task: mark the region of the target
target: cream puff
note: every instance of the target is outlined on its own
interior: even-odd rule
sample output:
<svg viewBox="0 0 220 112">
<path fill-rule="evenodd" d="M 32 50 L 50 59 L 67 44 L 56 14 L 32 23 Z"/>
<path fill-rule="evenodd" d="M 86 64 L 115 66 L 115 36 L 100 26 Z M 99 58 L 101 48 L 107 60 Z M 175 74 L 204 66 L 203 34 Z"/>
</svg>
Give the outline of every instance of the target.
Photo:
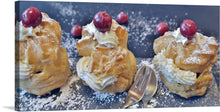
<svg viewBox="0 0 220 112">
<path fill-rule="evenodd" d="M 158 38 L 154 41 L 153 48 L 156 55 L 153 60 L 153 62 L 157 67 L 160 73 L 160 78 L 161 76 L 162 81 L 165 85 L 171 92 L 179 95 L 183 97 L 188 98 L 194 96 L 200 96 L 204 95 L 207 89 L 212 83 L 212 76 L 210 70 L 212 65 L 217 62 L 218 58 L 217 52 L 218 50 L 218 45 L 214 37 L 208 37 L 200 33 L 198 33 L 194 22 L 190 20 L 185 20 L 178 29 L 172 32 L 170 31 L 167 32 L 162 36 Z M 192 30 L 190 31 L 184 31 L 186 30 Z M 189 34 L 193 32 L 193 34 Z"/>
<path fill-rule="evenodd" d="M 94 16 L 94 20 L 90 24 L 83 26 L 82 33 L 82 37 L 76 44 L 77 49 L 80 55 L 83 56 L 78 62 L 76 66 L 78 76 L 89 86 L 95 91 L 104 92 L 108 92 L 114 94 L 118 92 L 122 92 L 130 88 L 133 81 L 136 70 L 136 61 L 135 57 L 132 52 L 127 49 L 127 45 L 128 35 L 126 28 L 121 26 L 106 13 L 104 12 L 99 12 Z M 102 20 L 99 18 L 106 18 Z"/>
<path fill-rule="evenodd" d="M 41 13 L 37 8 L 31 7 L 25 11 L 22 15 L 22 22 L 17 22 L 16 27 L 16 37 L 15 41 L 16 45 L 16 62 L 15 60 L 16 68 L 16 78 L 19 83 L 19 86 L 24 89 L 29 93 L 37 95 L 42 95 L 47 93 L 54 89 L 58 88 L 64 85 L 69 75 L 71 74 L 69 66 L 68 55 L 66 49 L 60 45 L 61 41 L 61 36 L 62 32 L 59 23 L 49 17 L 46 13 Z"/>
</svg>

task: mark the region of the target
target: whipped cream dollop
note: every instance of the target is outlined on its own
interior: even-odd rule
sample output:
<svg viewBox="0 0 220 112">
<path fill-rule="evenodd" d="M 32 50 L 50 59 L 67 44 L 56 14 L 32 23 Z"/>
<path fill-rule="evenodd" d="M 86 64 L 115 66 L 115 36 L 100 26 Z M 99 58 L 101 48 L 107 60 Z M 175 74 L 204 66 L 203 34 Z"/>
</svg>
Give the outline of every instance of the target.
<svg viewBox="0 0 220 112">
<path fill-rule="evenodd" d="M 15 32 L 15 40 L 18 41 L 23 41 L 28 40 L 26 39 L 30 37 L 41 38 L 45 36 L 37 36 L 37 32 L 38 34 L 40 31 L 44 32 L 40 29 L 42 29 L 42 26 L 40 25 L 36 26 L 38 27 L 33 28 L 32 26 L 30 27 L 24 27 L 22 23 L 22 21 L 16 21 Z M 29 78 L 33 73 L 32 69 L 32 65 L 29 64 L 28 59 L 28 54 L 27 49 L 25 49 L 25 53 L 24 56 L 26 58 L 15 62 L 16 76 L 17 77 L 21 79 Z M 53 19 L 50 18 L 44 15 L 44 13 L 41 14 L 43 15 L 42 22 L 44 22 L 53 23 Z M 42 51 L 41 47 L 36 46 L 37 49 L 38 47 L 38 50 L 36 51 L 40 52 Z M 47 59 L 43 60 L 40 61 L 44 62 L 48 60 Z M 57 48 L 54 49 L 56 49 L 55 52 L 57 52 Z M 50 50 L 49 47 L 48 49 Z"/>
<path fill-rule="evenodd" d="M 16 63 L 15 67 L 16 77 L 20 79 L 25 79 L 30 77 L 33 71 L 32 70 L 32 66 L 20 61 L 21 62 Z"/>
<path fill-rule="evenodd" d="M 94 35 L 93 39 L 96 40 L 97 40 L 98 43 L 102 45 L 104 45 L 109 48 L 113 48 L 117 47 L 117 46 L 119 43 L 118 38 L 115 32 L 111 29 L 109 30 L 111 31 L 106 31 L 105 33 L 99 32 L 97 28 L 95 26 L 93 22 L 90 22 L 92 23 L 86 25 L 83 30 L 85 30 L 89 32 L 87 33 Z"/>
<path fill-rule="evenodd" d="M 183 36 L 180 31 L 180 28 L 177 28 L 177 30 L 173 31 L 172 34 L 175 38 L 175 41 L 178 43 L 182 43 L 183 45 L 187 45 L 186 44 L 191 42 L 195 42 L 195 38 L 191 39 L 193 40 L 188 40 L 188 38 Z"/>
<path fill-rule="evenodd" d="M 17 61 L 16 60 L 15 67 L 16 78 L 23 79 L 29 78 L 31 73 L 31 67 L 28 63 L 27 65 L 27 59 L 23 59 L 25 60 Z M 15 40 L 18 41 L 23 41 L 27 40 L 27 37 L 30 36 L 35 36 L 33 32 L 33 28 L 31 27 L 29 27 L 25 28 L 22 23 L 22 21 L 18 22 L 17 20 L 15 30 Z M 26 50 L 25 55 L 27 52 Z"/>
<path fill-rule="evenodd" d="M 90 57 L 84 57 L 82 58 L 81 58 L 77 64 L 77 71 L 79 78 L 80 78 L 86 82 L 93 90 L 97 91 L 101 91 L 106 87 L 109 85 L 113 84 L 113 83 L 118 80 L 117 79 L 116 75 L 114 76 L 109 76 L 105 77 L 105 74 L 101 74 L 98 76 L 97 76 L 93 73 L 89 73 L 89 68 L 88 68 L 90 60 Z"/>
<path fill-rule="evenodd" d="M 15 36 L 15 40 L 20 41 L 28 40 L 26 39 L 30 36 L 36 36 L 36 33 L 41 31 L 40 30 L 37 26 L 36 28 L 31 27 L 27 27 L 25 28 L 22 23 L 22 21 L 18 22 L 16 22 L 16 26 L 15 29 L 16 27 L 15 32 L 16 30 L 15 34 L 16 32 Z"/>
<path fill-rule="evenodd" d="M 173 82 L 178 83 L 185 85 L 192 85 L 196 82 L 197 78 L 196 77 L 196 73 L 189 71 L 179 69 L 175 64 L 174 65 L 173 59 L 166 58 L 164 54 L 164 50 L 163 50 L 155 56 L 153 60 L 153 63 L 158 66 L 157 67 L 159 70 L 169 82 Z"/>
<path fill-rule="evenodd" d="M 27 57 L 28 59 L 27 50 L 25 50 L 25 56 L 26 54 L 25 58 L 26 57 L 24 60 L 16 61 L 15 65 L 16 77 L 20 79 L 25 79 L 30 77 L 32 73 L 32 66 L 28 64 Z M 36 33 L 40 30 L 37 28 L 33 29 L 33 27 L 29 27 L 25 28 L 22 23 L 22 21 L 18 22 L 17 20 L 15 30 L 16 31 L 15 34 L 15 40 L 18 41 L 23 41 L 28 40 L 26 39 L 30 36 L 34 37 L 32 36 L 36 36 Z"/>
</svg>

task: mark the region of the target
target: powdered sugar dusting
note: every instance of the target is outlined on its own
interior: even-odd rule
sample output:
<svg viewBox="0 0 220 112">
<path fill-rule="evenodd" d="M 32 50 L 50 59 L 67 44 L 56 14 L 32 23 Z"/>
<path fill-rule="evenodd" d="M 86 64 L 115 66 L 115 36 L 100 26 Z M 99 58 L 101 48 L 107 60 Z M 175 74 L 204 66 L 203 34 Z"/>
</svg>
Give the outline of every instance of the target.
<svg viewBox="0 0 220 112">
<path fill-rule="evenodd" d="M 76 72 L 76 64 L 79 59 L 79 55 L 76 49 L 76 43 L 79 39 L 75 38 L 71 36 L 70 31 L 63 29 L 67 26 L 63 26 L 62 29 L 61 45 L 67 49 L 70 64 L 70 68 L 72 73 L 67 82 L 66 85 L 47 94 L 42 96 L 38 96 L 27 93 L 26 91 L 20 88 L 17 88 L 15 93 L 16 103 L 15 108 L 22 111 L 33 110 L 39 111 L 40 110 L 71 110 L 94 109 L 117 109 L 121 107 L 125 102 L 125 98 L 127 94 L 127 91 L 113 95 L 109 93 L 102 93 L 96 92 L 87 86 L 83 85 L 82 80 L 79 79 Z M 125 12 L 129 15 L 129 21 L 126 27 L 128 31 L 128 44 L 133 52 L 142 52 L 149 54 L 149 50 L 153 51 L 152 47 L 154 38 L 158 38 L 155 36 L 158 36 L 155 28 L 158 23 L 162 21 L 167 23 L 169 27 L 175 29 L 178 27 L 177 20 L 178 16 L 174 15 L 174 17 L 166 16 L 163 18 L 155 17 L 143 15 L 142 11 L 134 12 L 136 11 Z M 149 108 L 162 107 L 175 107 L 208 106 L 213 106 L 218 105 L 219 99 L 216 98 L 219 97 L 219 83 L 220 82 L 216 82 L 215 78 L 219 81 L 219 77 L 220 71 L 219 72 L 220 60 L 213 66 L 212 72 L 215 77 L 212 86 L 210 87 L 205 95 L 201 97 L 195 97 L 188 99 L 181 98 L 177 95 L 173 94 L 166 88 L 162 82 L 159 77 L 158 78 L 158 89 L 156 93 L 151 100 L 147 101 L 141 101 L 129 108 L 141 108 L 145 107 Z M 69 17 L 73 17 L 77 16 L 80 17 L 80 11 L 75 10 L 78 6 L 71 3 L 65 2 L 67 3 L 51 3 L 51 6 L 58 10 L 56 17 L 57 16 L 60 20 L 60 24 L 68 25 L 67 27 L 73 26 L 75 24 L 80 21 L 75 18 L 66 18 Z M 156 75 L 159 76 L 159 74 L 152 63 L 154 53 L 152 51 L 152 58 L 140 58 L 136 57 L 137 63 L 137 68 L 139 68 L 143 65 L 147 65 L 154 69 L 156 73 Z M 188 14 L 186 11 L 185 13 L 186 17 Z M 218 51 L 218 56 L 220 56 L 219 53 L 220 51 Z M 134 42 L 136 44 L 133 46 Z"/>
<path fill-rule="evenodd" d="M 98 100 L 104 101 L 105 100 L 109 97 L 114 96 L 110 93 L 101 93 L 97 91 L 98 92 L 94 92 L 93 94 L 95 99 L 96 98 Z"/>
<path fill-rule="evenodd" d="M 63 30 L 62 29 L 61 44 L 67 50 L 69 58 L 78 57 L 79 57 L 79 53 L 77 51 L 76 47 L 76 43 L 79 39 L 78 38 L 74 38 L 71 34 L 70 31 L 73 25 L 77 24 L 76 18 L 72 18 L 79 15 L 80 14 L 78 10 L 76 10 L 78 7 L 78 5 L 72 5 L 72 3 L 68 2 L 64 3 L 51 3 L 50 5 L 56 9 L 58 10 L 57 14 L 56 16 L 60 19 L 59 21 L 60 23 Z M 70 29 L 66 30 L 68 28 Z M 64 26 L 61 25 L 66 25 Z"/>
<path fill-rule="evenodd" d="M 150 16 L 150 17 L 147 16 L 142 14 L 142 11 L 137 12 L 131 11 L 133 12 L 127 12 L 127 13 L 129 16 L 129 23 L 127 27 L 128 33 L 128 46 L 129 48 L 131 44 L 132 46 L 132 52 L 136 53 L 135 52 L 140 50 L 141 48 L 143 53 L 149 53 L 149 51 L 153 54 L 153 42 L 154 38 L 157 38 L 158 34 L 157 36 L 156 26 L 159 22 L 163 22 L 162 21 L 167 23 L 169 27 L 176 27 L 177 29 L 177 25 L 178 25 L 175 18 L 165 18 L 162 20 L 158 17 L 154 17 Z"/>
<path fill-rule="evenodd" d="M 109 93 L 102 93 L 96 92 L 87 86 L 83 85 L 81 81 L 76 74 L 75 68 L 72 73 L 73 73 L 68 80 L 65 86 L 61 87 L 58 92 L 52 92 L 46 95 L 42 96 L 34 96 L 21 89 L 16 92 L 16 99 L 20 99 L 20 103 L 17 103 L 16 107 L 23 111 L 28 110 L 68 110 L 89 109 L 103 109 L 114 108 L 116 109 L 121 107 L 125 102 L 125 98 L 128 92 L 124 92 L 119 94 L 113 95 Z M 160 107 L 174 107 L 197 106 L 209 106 L 218 105 L 218 99 L 212 99 L 212 97 L 217 97 L 219 93 L 218 92 L 218 88 L 214 79 L 213 84 L 208 90 L 206 94 L 202 97 L 195 97 L 188 99 L 181 98 L 177 95 L 173 94 L 166 88 L 158 76 L 158 89 L 156 93 L 153 98 L 148 101 L 142 101 L 128 108 L 141 108 L 145 107 L 149 108 Z M 138 68 L 143 65 L 147 65 L 155 70 L 157 77 L 159 74 L 155 69 L 155 67 L 152 62 L 153 58 L 136 58 L 137 62 L 137 66 Z M 70 62 L 75 64 L 78 59 L 70 58 Z M 216 64 L 213 68 L 216 70 Z"/>
<path fill-rule="evenodd" d="M 152 24 L 157 24 L 158 17 L 157 19 L 157 17 L 153 17 L 149 19 L 145 17 L 142 16 L 141 13 L 137 13 L 137 14 L 133 12 L 130 12 L 132 13 L 127 15 L 131 15 L 129 17 L 129 24 L 127 28 L 128 32 L 129 32 L 128 35 L 129 39 L 128 41 L 128 45 L 134 42 L 143 47 L 147 47 L 152 46 L 152 42 L 146 40 L 148 40 L 151 39 L 146 36 L 148 36 L 156 32 L 154 32 L 154 26 L 156 26 Z M 134 49 L 138 49 L 135 45 L 134 48 Z"/>
<path fill-rule="evenodd" d="M 76 48 L 76 42 L 80 39 L 74 38 L 72 37 L 70 33 L 71 32 L 68 32 L 62 31 L 61 41 L 61 45 L 65 48 L 66 48 L 66 49 L 68 53 L 69 58 L 79 57 L 79 54 Z"/>
<path fill-rule="evenodd" d="M 71 84 L 79 80 L 79 79 L 76 75 L 72 75 L 67 82 L 62 88 L 61 86 L 60 92 L 63 93 L 59 96 L 57 98 L 55 102 L 53 102 L 53 105 L 50 105 L 53 107 L 57 105 L 59 105 L 63 103 L 63 102 L 68 100 L 68 97 L 71 93 L 72 92 L 70 86 Z"/>
<path fill-rule="evenodd" d="M 187 64 L 188 63 L 196 63 L 194 64 L 198 63 L 201 63 L 201 60 L 199 58 L 195 57 L 189 57 L 185 60 Z"/>
<path fill-rule="evenodd" d="M 150 101 L 146 104 L 144 104 L 144 107 L 150 107 L 148 108 L 157 107 L 177 107 L 194 106 L 205 106 L 218 105 L 218 99 L 214 99 L 214 101 L 211 97 L 215 96 L 217 97 L 219 93 L 218 91 L 218 87 L 216 82 L 215 77 L 217 78 L 216 76 L 214 77 L 212 86 L 210 87 L 205 95 L 201 97 L 193 97 L 188 99 L 182 98 L 177 95 L 174 94 L 169 91 L 165 85 L 164 85 L 159 77 L 159 73 L 156 69 L 153 63 L 152 64 L 153 58 L 144 58 L 146 59 L 141 58 L 137 58 L 137 63 L 139 63 L 137 66 L 147 65 L 154 69 L 156 74 L 158 78 L 158 89 L 156 93 Z M 212 70 L 213 71 L 217 70 L 215 69 L 216 65 L 215 65 L 212 67 L 216 70 Z M 207 103 L 208 102 L 210 103 Z"/>
<path fill-rule="evenodd" d="M 77 7 L 76 8 L 78 7 L 70 4 L 72 3 L 67 4 L 69 3 L 61 4 L 63 3 L 52 3 L 52 6 L 56 7 L 54 8 L 59 8 L 60 9 L 59 12 L 61 15 L 65 17 L 66 16 L 71 16 L 76 15 L 77 12 L 74 10 L 73 11 L 73 7 Z"/>
</svg>

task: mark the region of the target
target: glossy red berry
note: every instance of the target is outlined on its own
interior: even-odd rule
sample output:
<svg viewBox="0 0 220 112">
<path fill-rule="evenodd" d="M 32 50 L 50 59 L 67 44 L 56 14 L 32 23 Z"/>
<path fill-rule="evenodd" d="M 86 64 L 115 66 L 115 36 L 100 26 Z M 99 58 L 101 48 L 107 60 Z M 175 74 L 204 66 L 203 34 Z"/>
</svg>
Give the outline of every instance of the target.
<svg viewBox="0 0 220 112">
<path fill-rule="evenodd" d="M 105 33 L 103 32 L 110 31 L 111 26 L 112 22 L 112 20 L 111 16 L 110 16 L 105 12 L 99 12 L 97 13 L 96 13 L 93 19 L 93 22 L 95 26 L 98 30 L 99 31 Z"/>
<path fill-rule="evenodd" d="M 117 16 L 117 21 L 121 24 L 123 24 L 127 22 L 128 20 L 128 15 L 126 13 L 122 12 L 120 12 Z"/>
<path fill-rule="evenodd" d="M 35 7 L 31 7 L 27 9 L 22 13 L 22 18 L 21 16 L 22 20 L 22 23 L 24 27 L 32 27 L 30 26 L 34 27 L 38 26 L 42 21 L 42 15 L 40 11 L 36 8 Z"/>
<path fill-rule="evenodd" d="M 168 25 L 166 23 L 162 22 L 160 22 L 156 27 L 156 29 L 158 33 L 158 34 L 162 35 L 169 30 Z"/>
<path fill-rule="evenodd" d="M 77 37 L 81 36 L 82 32 L 82 27 L 79 25 L 74 25 L 71 30 L 71 34 L 75 37 Z"/>
<path fill-rule="evenodd" d="M 189 20 L 184 20 L 180 26 L 180 31 L 182 35 L 186 37 L 190 40 L 194 37 L 193 36 L 197 31 L 197 27 L 195 23 L 193 22 L 195 21 Z"/>
</svg>

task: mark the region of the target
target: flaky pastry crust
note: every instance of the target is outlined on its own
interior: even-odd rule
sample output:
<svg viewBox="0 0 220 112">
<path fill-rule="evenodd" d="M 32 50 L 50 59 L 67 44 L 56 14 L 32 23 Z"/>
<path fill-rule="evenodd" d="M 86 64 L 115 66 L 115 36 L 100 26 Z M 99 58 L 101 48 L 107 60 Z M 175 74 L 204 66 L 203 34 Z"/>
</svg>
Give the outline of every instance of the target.
<svg viewBox="0 0 220 112">
<path fill-rule="evenodd" d="M 156 54 L 160 52 L 161 52 L 161 50 L 165 49 L 165 54 L 167 58 L 169 58 L 173 59 L 176 65 L 180 68 L 184 70 L 189 70 L 193 72 L 200 73 L 201 73 L 205 70 L 209 70 L 209 67 L 216 63 L 218 59 L 217 53 L 218 49 L 218 44 L 216 43 L 216 39 L 213 37 L 205 37 L 201 34 L 197 33 L 196 36 L 195 41 L 197 42 L 191 42 L 186 45 L 182 45 L 182 43 L 176 43 L 175 38 L 172 34 L 172 32 L 167 32 L 162 36 L 160 37 L 155 40 L 153 45 L 154 51 Z"/>
<path fill-rule="evenodd" d="M 111 28 L 116 34 L 118 38 L 119 42 L 118 46 L 115 48 L 102 47 L 97 41 L 93 39 L 94 35 L 91 34 L 83 28 L 82 33 L 82 40 L 81 40 L 76 43 L 77 47 L 76 45 L 78 51 L 81 56 L 84 56 L 81 60 L 86 57 L 89 57 L 90 59 L 88 66 L 88 71 L 85 71 L 94 74 L 102 80 L 102 79 L 107 77 L 110 76 L 115 76 L 117 77 L 117 81 L 101 90 L 99 91 L 102 92 L 108 92 L 114 94 L 118 92 L 122 92 L 128 89 L 131 85 L 133 81 L 134 76 L 136 72 L 136 61 L 135 57 L 132 52 L 127 49 L 127 45 L 128 35 L 126 28 L 120 26 L 117 22 L 113 20 L 113 22 Z M 76 64 L 78 68 L 81 62 L 80 61 Z M 91 37 L 85 39 L 85 37 L 89 37 L 87 36 Z"/>
<path fill-rule="evenodd" d="M 165 54 L 166 58 L 169 58 L 174 60 L 175 65 L 177 65 L 180 69 L 197 73 L 198 77 L 194 85 L 186 85 L 180 84 L 173 82 L 169 82 L 161 72 L 160 75 L 162 81 L 165 85 L 171 92 L 179 95 L 185 98 L 188 98 L 194 96 L 200 96 L 204 95 L 208 87 L 211 86 L 212 82 L 212 76 L 210 72 L 211 66 L 215 63 L 217 62 L 218 58 L 217 54 L 218 48 L 218 44 L 216 43 L 216 39 L 213 37 L 207 37 L 199 33 L 196 33 L 195 40 L 195 42 L 191 42 L 185 45 L 181 43 L 176 43 L 175 38 L 172 34 L 172 32 L 166 32 L 164 35 L 158 38 L 154 41 L 153 49 L 156 54 L 162 51 L 163 50 L 165 50 Z"/>
<path fill-rule="evenodd" d="M 21 79 L 19 79 L 19 86 L 27 91 L 27 92 L 38 95 L 42 95 L 47 93 L 54 89 L 58 88 L 64 85 L 67 79 L 70 74 L 69 64 L 67 51 L 64 47 L 60 46 L 61 40 L 61 36 L 62 32 L 59 23 L 52 19 L 46 14 L 42 12 L 42 21 L 40 25 L 33 29 L 33 31 L 36 36 L 29 36 L 24 40 L 16 40 L 16 63 L 24 63 L 29 66 L 31 70 L 30 71 L 29 77 Z M 18 75 L 22 75 L 20 74 L 18 73 Z"/>
<path fill-rule="evenodd" d="M 196 83 L 192 85 L 184 85 L 172 82 L 167 81 L 165 77 L 163 76 L 165 75 L 160 74 L 160 77 L 162 81 L 169 90 L 170 91 L 173 93 L 177 94 L 185 98 L 188 98 L 194 96 L 200 96 L 204 95 L 208 87 L 211 86 L 212 82 L 212 76 L 210 72 L 208 71 L 203 71 L 205 72 L 201 73 L 196 81 Z"/>
</svg>

